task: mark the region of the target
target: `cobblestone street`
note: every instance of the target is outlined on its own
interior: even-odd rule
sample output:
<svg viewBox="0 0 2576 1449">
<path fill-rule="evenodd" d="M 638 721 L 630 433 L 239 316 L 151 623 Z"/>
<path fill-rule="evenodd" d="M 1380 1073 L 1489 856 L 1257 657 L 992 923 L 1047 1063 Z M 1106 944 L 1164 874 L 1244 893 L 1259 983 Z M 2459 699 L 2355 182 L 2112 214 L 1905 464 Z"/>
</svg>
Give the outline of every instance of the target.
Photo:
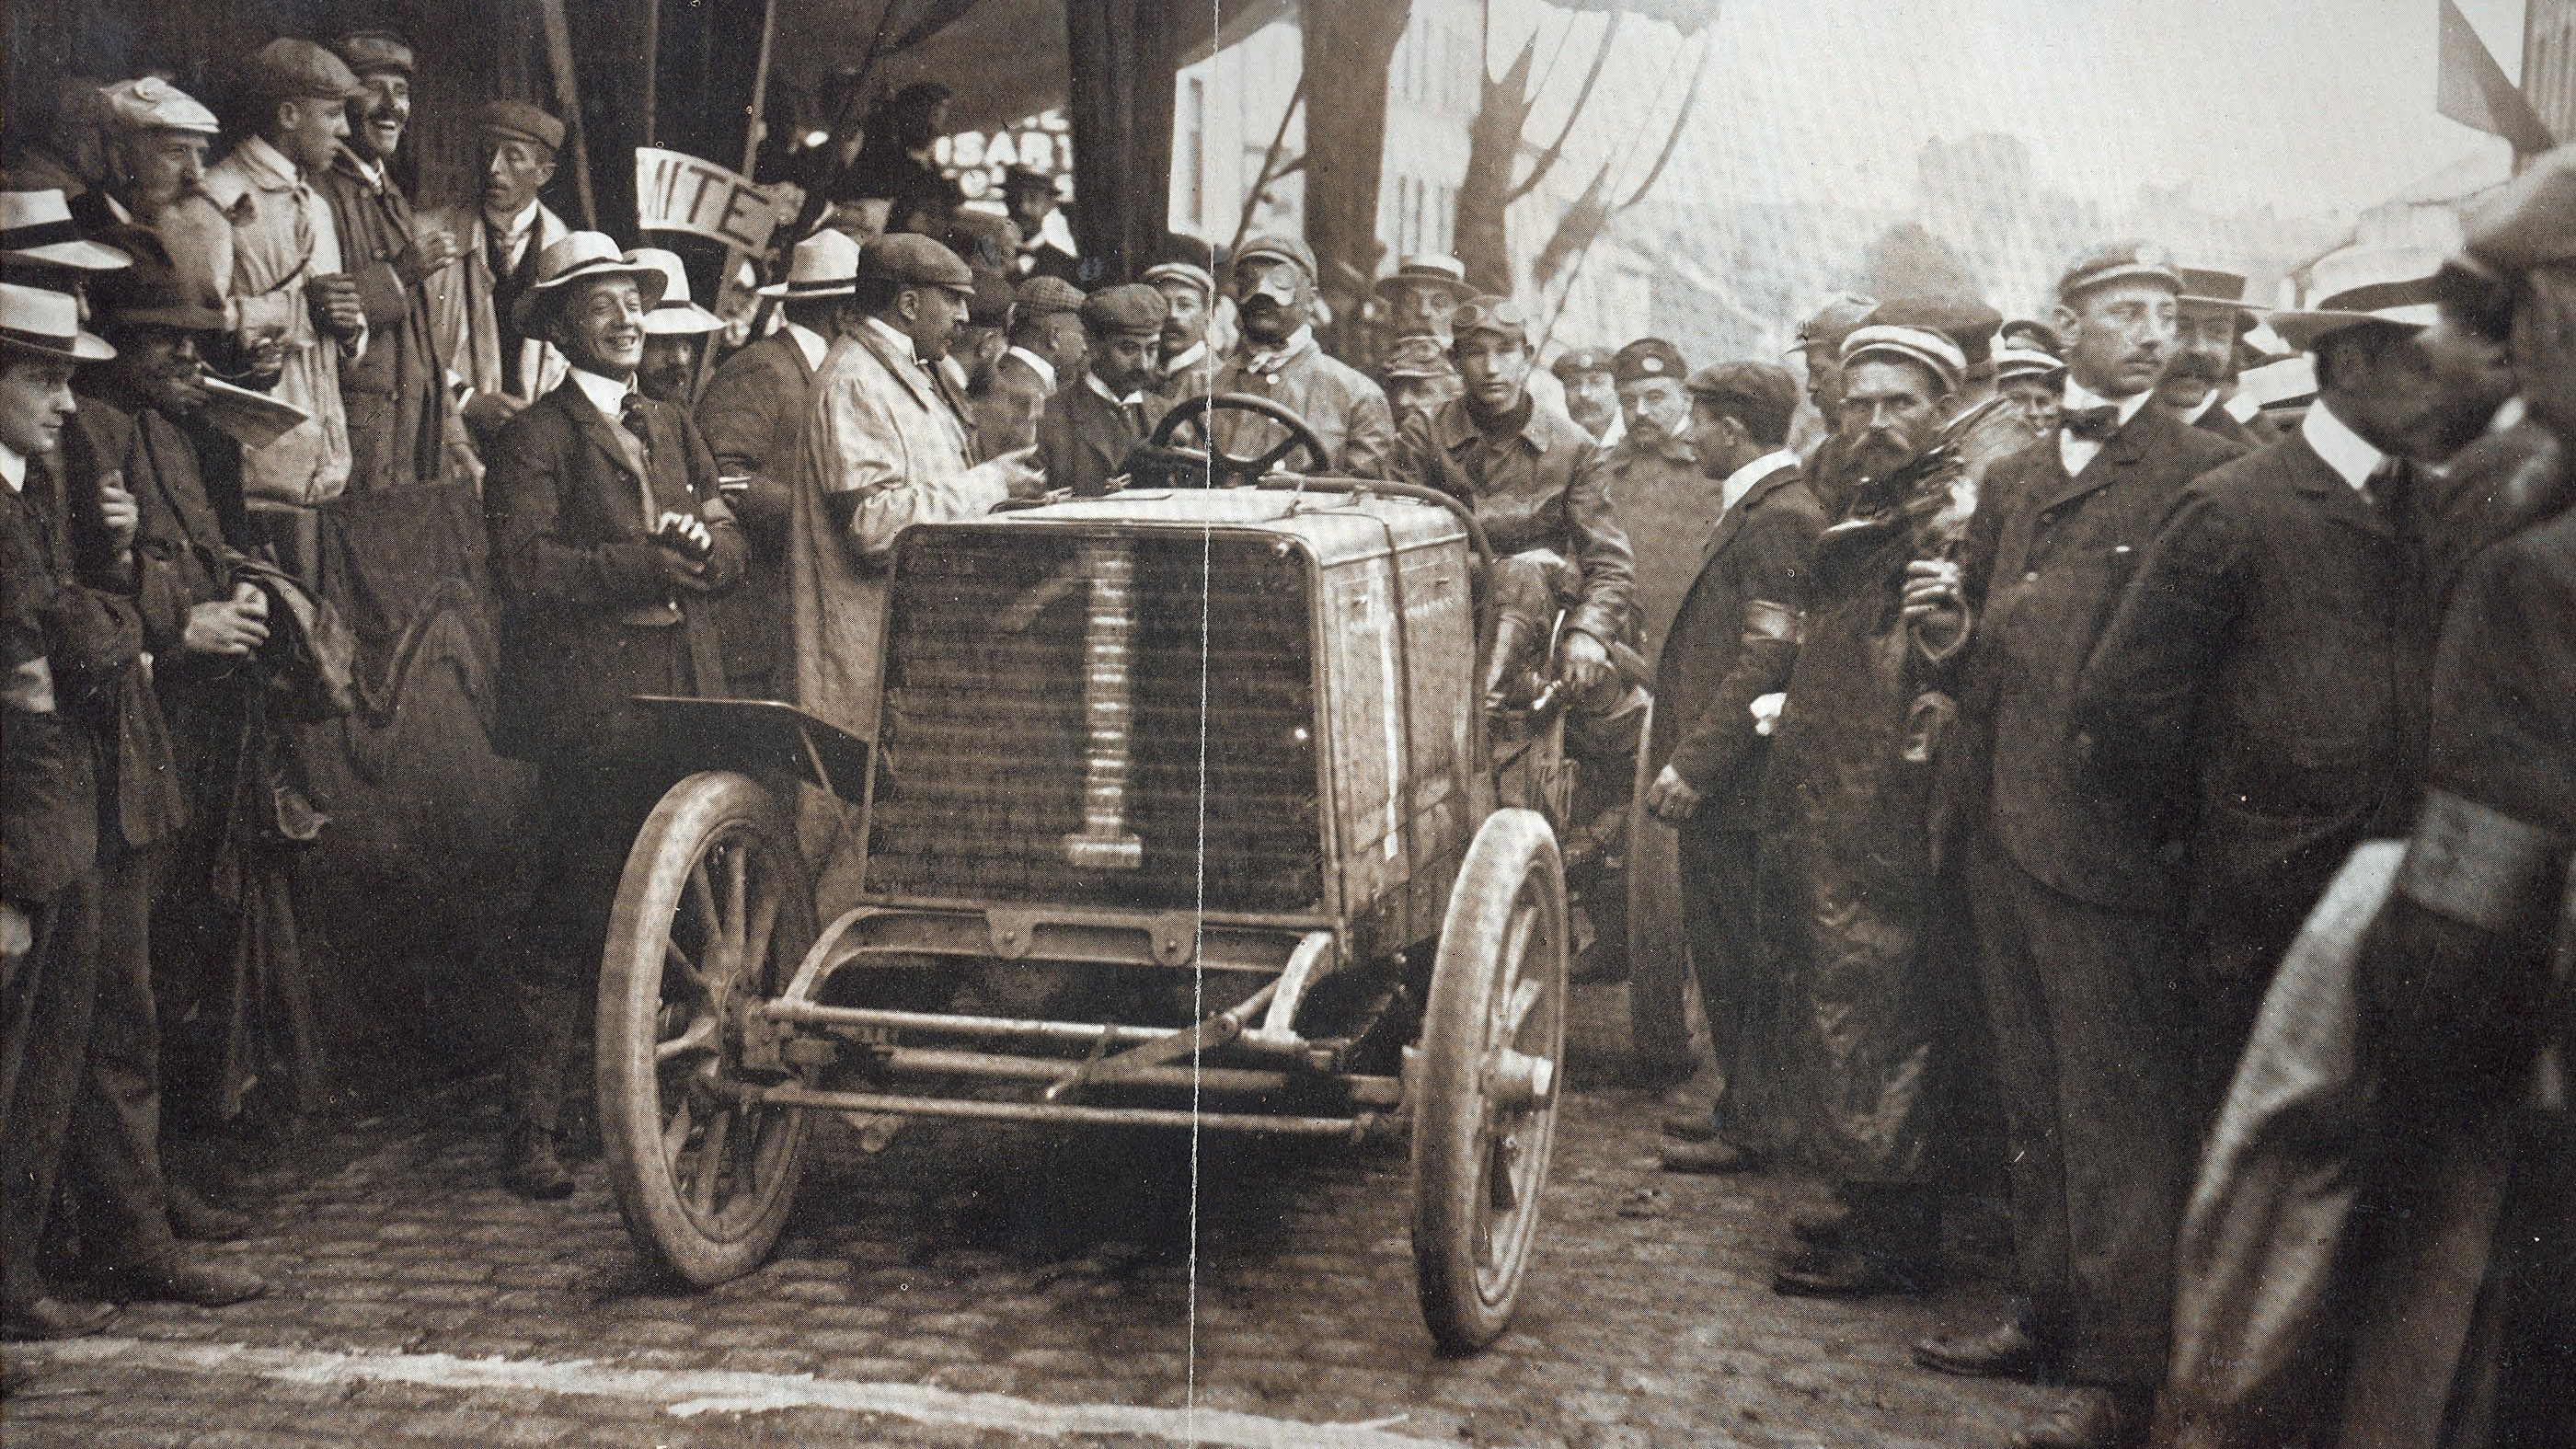
<svg viewBox="0 0 2576 1449">
<path fill-rule="evenodd" d="M 835 1124 L 778 1255 L 761 1271 L 709 1293 L 675 1292 L 646 1273 L 593 1163 L 569 1204 L 523 1203 L 492 1183 L 489 1083 L 453 1088 L 403 1115 L 364 1119 L 314 1143 L 301 1168 L 260 1175 L 255 1237 L 224 1249 L 272 1278 L 268 1297 L 222 1312 L 137 1306 L 100 1339 L 9 1348 L 8 1446 L 594 1446 L 1209 1444 L 1213 1445 L 1956 1446 L 1990 1444 L 2046 1396 L 2037 1390 L 1946 1379 L 1910 1365 L 1905 1345 L 1926 1329 L 1991 1306 L 1991 1289 L 1961 1287 L 1929 1300 L 1836 1304 L 1776 1298 L 1766 1284 L 1785 1213 L 1817 1190 L 1787 1178 L 1672 1178 L 1654 1169 L 1656 1100 L 1607 1083 L 1624 1008 L 1616 987 L 1579 991 L 1577 1040 L 1539 1253 L 1512 1332 L 1481 1357 L 1438 1357 L 1415 1312 L 1402 1149 L 1205 1142 L 1194 1214 L 1186 1138 L 1061 1136 L 977 1126 L 911 1127 L 875 1157 Z"/>
</svg>

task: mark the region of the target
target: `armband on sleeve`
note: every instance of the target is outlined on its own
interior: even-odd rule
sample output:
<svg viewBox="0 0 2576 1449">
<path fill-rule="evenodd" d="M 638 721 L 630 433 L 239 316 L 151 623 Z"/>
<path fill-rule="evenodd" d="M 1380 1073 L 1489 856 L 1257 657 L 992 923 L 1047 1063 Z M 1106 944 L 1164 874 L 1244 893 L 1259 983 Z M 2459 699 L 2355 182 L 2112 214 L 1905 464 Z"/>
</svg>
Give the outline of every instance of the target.
<svg viewBox="0 0 2576 1449">
<path fill-rule="evenodd" d="M 1752 600 L 1744 606 L 1743 637 L 1745 642 L 1773 642 L 1797 645 L 1803 641 L 1803 620 L 1800 612 L 1785 605 L 1763 600 Z"/>
<path fill-rule="evenodd" d="M 2497 936 L 2513 933 L 2538 918 L 2537 904 L 2554 901 L 2568 853 L 2568 842 L 2552 832 L 2460 796 L 2436 790 L 2429 793 L 2423 813 L 2399 871 L 2394 890 L 2424 909 Z"/>
</svg>

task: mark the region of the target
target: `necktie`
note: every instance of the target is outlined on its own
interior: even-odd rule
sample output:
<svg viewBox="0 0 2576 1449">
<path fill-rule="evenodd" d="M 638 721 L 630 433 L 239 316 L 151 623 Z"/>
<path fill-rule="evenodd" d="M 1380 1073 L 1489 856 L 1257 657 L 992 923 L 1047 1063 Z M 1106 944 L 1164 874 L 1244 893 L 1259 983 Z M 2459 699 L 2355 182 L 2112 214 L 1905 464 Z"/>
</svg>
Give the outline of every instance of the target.
<svg viewBox="0 0 2576 1449">
<path fill-rule="evenodd" d="M 2081 440 L 2095 442 L 2105 441 L 2119 430 L 2119 411 L 2116 405 L 2102 405 L 2084 409 L 2068 410 L 2062 414 L 2062 425 L 2069 436 Z"/>
<path fill-rule="evenodd" d="M 642 463 L 638 480 L 643 527 L 649 534 L 658 522 L 661 511 L 653 491 L 650 473 L 652 451 L 643 415 L 644 401 L 642 393 L 630 390 L 623 399 L 620 410 L 620 426 L 634 441 L 637 454 Z"/>
<path fill-rule="evenodd" d="M 2403 511 L 2411 479 L 2411 471 L 2405 459 L 2393 456 L 2384 460 L 2364 481 L 2361 490 L 2363 501 L 2393 522 L 2398 520 Z"/>
</svg>

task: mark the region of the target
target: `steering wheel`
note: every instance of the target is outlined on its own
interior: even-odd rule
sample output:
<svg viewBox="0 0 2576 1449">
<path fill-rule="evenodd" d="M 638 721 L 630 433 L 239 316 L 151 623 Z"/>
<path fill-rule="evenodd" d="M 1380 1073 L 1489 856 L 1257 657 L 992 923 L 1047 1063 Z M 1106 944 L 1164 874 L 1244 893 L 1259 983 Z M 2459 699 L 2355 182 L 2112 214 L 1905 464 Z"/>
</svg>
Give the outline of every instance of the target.
<svg viewBox="0 0 2576 1449">
<path fill-rule="evenodd" d="M 1210 486 L 1247 486 L 1276 470 L 1290 454 L 1303 449 L 1307 466 L 1297 471 L 1320 474 L 1329 468 L 1329 452 L 1311 426 L 1295 411 L 1271 399 L 1243 393 L 1193 395 L 1177 404 L 1164 416 L 1140 449 L 1162 454 L 1167 475 L 1196 470 L 1185 465 L 1202 465 Z M 1287 436 L 1275 446 L 1258 456 L 1235 455 L 1220 450 L 1214 442 L 1208 419 L 1217 412 L 1236 412 L 1257 415 L 1279 426 Z M 1176 447 L 1175 441 L 1183 427 L 1193 427 L 1203 448 Z"/>
</svg>

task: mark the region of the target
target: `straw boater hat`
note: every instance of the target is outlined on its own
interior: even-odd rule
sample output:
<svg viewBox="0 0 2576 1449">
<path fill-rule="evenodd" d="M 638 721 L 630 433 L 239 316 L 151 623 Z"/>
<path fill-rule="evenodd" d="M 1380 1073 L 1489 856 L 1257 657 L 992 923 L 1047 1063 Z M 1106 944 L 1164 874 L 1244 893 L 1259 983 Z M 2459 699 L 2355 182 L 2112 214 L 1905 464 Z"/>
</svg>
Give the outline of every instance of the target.
<svg viewBox="0 0 2576 1449">
<path fill-rule="evenodd" d="M 1404 256 L 1395 271 L 1374 283 L 1374 295 L 1392 299 L 1401 288 L 1420 286 L 1445 291 L 1453 305 L 1468 298 L 1473 293 L 1465 279 L 1463 263 L 1453 256 L 1430 254 Z"/>
<path fill-rule="evenodd" d="M 667 249 L 639 248 L 631 254 L 634 261 L 653 267 L 664 275 L 666 283 L 661 299 L 649 309 L 642 324 L 646 335 L 694 335 L 720 330 L 725 326 L 723 319 L 692 301 L 681 257 Z"/>
<path fill-rule="evenodd" d="M 2302 309 L 2276 312 L 2269 318 L 2272 329 L 2294 348 L 2311 352 L 2322 339 L 2358 326 L 2377 324 L 2415 330 L 2432 324 L 2439 316 L 2435 278 L 2441 267 L 2442 253 L 2425 247 L 2384 246 L 2346 248 L 2318 260 L 2311 270 L 2310 304 Z"/>
<path fill-rule="evenodd" d="M 850 296 L 855 292 L 861 245 L 842 231 L 825 229 L 796 243 L 792 250 L 789 275 L 782 281 L 758 290 L 761 297 L 791 301 Z"/>
<path fill-rule="evenodd" d="M 108 271 L 128 266 L 130 259 L 125 252 L 84 239 L 72 218 L 64 194 L 58 189 L 0 192 L 0 248 L 9 260 L 35 262 L 83 271 Z"/>
<path fill-rule="evenodd" d="M 1945 390 L 1956 390 L 1969 364 L 1956 341 L 1938 330 L 1908 325 L 1874 324 L 1857 328 L 1844 338 L 1839 357 L 1846 368 L 1868 357 L 1891 358 L 1913 362 L 1934 371 Z"/>
<path fill-rule="evenodd" d="M 647 311 L 659 303 L 669 279 L 659 268 L 620 249 L 612 238 L 594 231 L 573 231 L 545 248 L 538 258 L 538 278 L 514 308 L 513 321 L 524 332 L 534 332 L 550 320 L 573 284 L 596 278 L 624 276 L 636 280 Z"/>
<path fill-rule="evenodd" d="M 11 283 L 0 283 L 0 356 L 25 351 L 60 361 L 80 362 L 101 361 L 115 357 L 115 348 L 80 327 L 79 303 L 71 294 Z"/>
</svg>

